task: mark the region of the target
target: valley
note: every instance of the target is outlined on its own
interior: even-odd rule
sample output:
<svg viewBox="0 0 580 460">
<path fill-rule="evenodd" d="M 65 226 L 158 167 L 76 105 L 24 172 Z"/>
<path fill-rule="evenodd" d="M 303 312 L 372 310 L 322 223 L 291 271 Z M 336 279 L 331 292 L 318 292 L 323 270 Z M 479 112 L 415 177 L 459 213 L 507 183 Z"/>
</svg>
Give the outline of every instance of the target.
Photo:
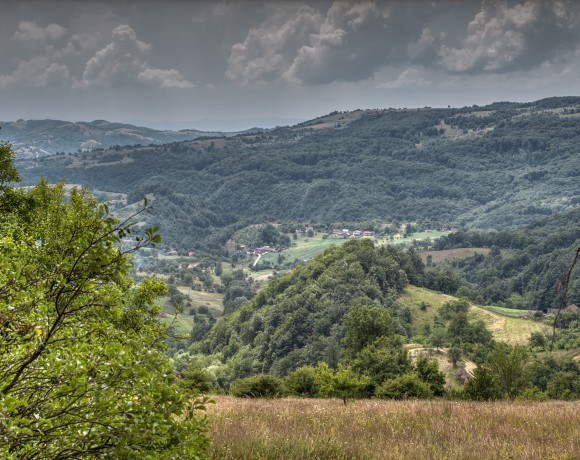
<svg viewBox="0 0 580 460">
<path fill-rule="evenodd" d="M 215 434 L 214 457 L 241 458 L 250 448 L 259 457 L 276 458 L 262 432 L 239 452 L 227 449 L 240 433 L 228 426 L 230 409 L 246 424 L 269 404 L 285 407 L 288 424 L 298 413 L 331 413 L 344 405 L 344 419 L 357 418 L 358 408 L 384 424 L 383 409 L 409 411 L 409 402 L 397 408 L 386 400 L 433 400 L 421 422 L 428 424 L 450 404 L 462 413 L 462 423 L 471 423 L 465 411 L 488 411 L 486 405 L 473 409 L 468 401 L 518 400 L 535 405 L 548 400 L 576 400 L 580 386 L 580 280 L 574 257 L 580 242 L 580 190 L 576 175 L 580 167 L 575 141 L 580 135 L 574 114 L 580 109 L 580 98 L 551 98 L 527 104 L 503 103 L 459 109 L 371 110 L 332 113 L 298 125 L 257 132 L 201 135 L 193 139 L 159 144 L 118 146 L 36 158 L 20 157 L 15 162 L 24 179 L 23 192 L 42 176 L 54 182 L 64 175 L 71 183 L 92 187 L 96 199 L 108 203 L 107 211 L 124 220 L 135 214 L 132 230 L 119 235 L 120 248 L 130 248 L 136 235 L 160 233 L 162 239 L 134 253 L 132 275 L 137 282 L 163 281 L 168 286 L 156 318 L 167 328 L 166 351 L 174 366 L 177 384 L 185 394 L 217 394 L 219 409 L 208 412 L 225 437 Z M 361 445 L 336 443 L 331 430 L 323 451 L 319 432 L 306 457 L 359 455 L 373 458 Z M 467 441 L 456 439 L 441 449 L 441 456 L 463 453 Z M 477 435 L 476 439 L 503 445 L 500 437 Z M 538 406 L 530 406 L 529 423 L 536 423 Z M 506 420 L 515 425 L 515 413 L 505 406 Z M 294 454 L 307 446 L 291 441 Z M 232 397 L 252 399 L 252 408 Z M 302 398 L 310 398 L 307 408 L 297 408 Z M 407 458 L 403 446 L 397 458 Z"/>
<path fill-rule="evenodd" d="M 0 460 L 186 460 L 424 460 L 569 460 L 580 458 L 580 36 L 580 3 L 572 0 L 286 0 L 218 1 L 10 0 L 0 15 Z"/>
</svg>

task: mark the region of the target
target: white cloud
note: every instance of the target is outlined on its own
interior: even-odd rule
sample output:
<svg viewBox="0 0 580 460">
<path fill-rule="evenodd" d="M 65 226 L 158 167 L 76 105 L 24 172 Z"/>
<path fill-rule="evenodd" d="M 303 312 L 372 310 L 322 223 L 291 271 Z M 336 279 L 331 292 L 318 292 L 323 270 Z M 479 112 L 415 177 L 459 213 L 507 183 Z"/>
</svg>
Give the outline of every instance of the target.
<svg viewBox="0 0 580 460">
<path fill-rule="evenodd" d="M 38 26 L 35 21 L 21 21 L 18 26 L 18 30 L 14 33 L 14 39 L 18 41 L 40 41 L 45 42 L 51 40 L 57 40 L 65 36 L 67 32 L 65 28 L 57 24 L 52 23 L 45 27 Z"/>
<path fill-rule="evenodd" d="M 402 72 L 397 79 L 378 84 L 376 87 L 386 89 L 393 89 L 414 88 L 430 86 L 433 83 L 425 77 L 422 71 L 414 67 L 410 67 Z"/>
<path fill-rule="evenodd" d="M 148 58 L 152 49 L 151 45 L 137 39 L 135 31 L 128 25 L 120 25 L 112 31 L 112 41 L 106 46 L 94 54 L 87 62 L 83 74 L 82 79 L 75 82 L 75 86 L 80 88 L 97 87 L 120 87 L 141 84 L 163 88 L 189 88 L 194 85 L 185 79 L 177 69 L 166 70 L 149 67 Z"/>
<path fill-rule="evenodd" d="M 381 36 L 386 27 L 386 21 L 389 16 L 389 10 L 373 1 L 364 1 L 357 3 L 341 0 L 337 0 L 330 7 L 323 22 L 319 26 L 317 32 L 309 36 L 309 43 L 301 47 L 291 65 L 284 74 L 284 78 L 290 81 L 300 82 L 323 83 L 337 79 L 356 80 L 366 77 L 372 76 L 372 70 L 368 68 L 369 63 L 372 69 L 375 65 L 370 63 L 369 56 L 375 62 L 380 61 L 381 57 L 373 41 Z M 367 35 L 366 43 L 359 42 L 363 34 Z M 377 36 L 371 37 L 378 32 Z"/>
<path fill-rule="evenodd" d="M 236 11 L 240 4 L 236 2 L 226 1 L 215 1 L 204 7 L 197 9 L 195 14 L 192 18 L 192 23 L 203 23 L 209 21 L 223 20 L 230 19 L 235 17 Z"/>
<path fill-rule="evenodd" d="M 77 43 L 82 50 L 94 50 L 99 47 L 99 43 L 102 39 L 101 34 L 99 33 L 91 33 L 83 32 L 72 35 L 71 39 L 76 43 Z"/>
<path fill-rule="evenodd" d="M 180 72 L 175 69 L 168 69 L 170 70 L 148 68 L 137 75 L 137 79 L 141 82 L 162 88 L 192 88 L 194 85 L 190 82 L 184 79 Z"/>
<path fill-rule="evenodd" d="M 27 61 L 19 61 L 16 69 L 12 74 L 4 75 L 0 75 L 0 89 L 12 89 L 18 87 L 29 87 L 33 88 L 54 87 L 62 87 L 67 86 L 70 82 L 69 70 L 65 65 L 54 62 L 49 62 L 48 56 L 36 56 Z"/>
</svg>

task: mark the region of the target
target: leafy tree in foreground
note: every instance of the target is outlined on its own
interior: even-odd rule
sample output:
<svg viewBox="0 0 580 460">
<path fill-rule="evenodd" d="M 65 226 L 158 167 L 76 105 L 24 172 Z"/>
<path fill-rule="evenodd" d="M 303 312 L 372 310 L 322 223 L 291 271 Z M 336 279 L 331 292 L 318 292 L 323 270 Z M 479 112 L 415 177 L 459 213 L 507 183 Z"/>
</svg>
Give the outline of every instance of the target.
<svg viewBox="0 0 580 460">
<path fill-rule="evenodd" d="M 100 204 L 85 190 L 72 190 L 66 198 L 64 185 L 50 186 L 42 182 L 29 191 L 0 190 L 0 200 L 22 200 L 32 205 L 25 208 L 1 206 L 0 221 L 0 457 L 4 459 L 129 458 L 195 458 L 205 453 L 207 447 L 206 420 L 197 414 L 202 402 L 187 403 L 171 383 L 172 367 L 161 349 L 166 330 L 157 319 L 159 309 L 152 304 L 156 296 L 166 292 L 165 284 L 152 278 L 135 287 L 128 275 L 130 264 L 126 252 L 119 250 L 120 237 L 134 234 L 130 222 L 119 222 L 110 216 L 106 205 Z M 158 238 L 152 230 L 136 241 L 136 246 L 157 242 Z"/>
</svg>

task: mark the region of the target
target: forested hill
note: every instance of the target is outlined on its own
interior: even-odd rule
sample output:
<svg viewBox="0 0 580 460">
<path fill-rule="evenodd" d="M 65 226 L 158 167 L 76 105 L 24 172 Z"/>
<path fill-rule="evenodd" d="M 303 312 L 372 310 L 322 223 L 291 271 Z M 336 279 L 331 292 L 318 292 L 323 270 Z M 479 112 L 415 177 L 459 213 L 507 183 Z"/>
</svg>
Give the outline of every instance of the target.
<svg viewBox="0 0 580 460">
<path fill-rule="evenodd" d="M 421 284 L 425 275 L 423 265 L 416 253 L 400 251 L 391 246 L 376 248 L 370 240 L 348 241 L 342 247 L 333 247 L 310 262 L 271 282 L 253 298 L 230 315 L 223 317 L 206 335 L 202 328 L 193 328 L 192 337 L 199 351 L 220 356 L 231 368 L 237 378 L 261 372 L 271 372 L 278 375 L 285 375 L 296 368 L 305 365 L 315 365 L 322 360 L 334 368 L 346 354 L 344 320 L 354 308 L 363 308 L 358 314 L 368 318 L 370 328 L 360 340 L 370 342 L 374 339 L 373 332 L 410 335 L 408 319 L 397 299 L 408 283 Z"/>
<path fill-rule="evenodd" d="M 546 216 L 574 208 L 580 204 L 580 97 L 546 99 L 532 103 L 496 103 L 489 106 L 441 109 L 388 109 L 333 113 L 293 127 L 278 128 L 268 132 L 225 137 L 204 138 L 166 145 L 91 152 L 76 156 L 57 156 L 35 161 L 20 161 L 19 166 L 26 180 L 32 182 L 42 175 L 54 180 L 65 176 L 69 182 L 85 184 L 102 190 L 129 193 L 129 202 L 140 200 L 146 194 L 154 198 L 155 216 L 166 243 L 185 249 L 208 247 L 213 244 L 209 239 L 224 241 L 233 226 L 246 222 L 281 220 L 306 220 L 332 224 L 339 222 L 383 222 L 398 219 L 428 221 L 465 228 L 510 229 L 534 222 Z"/>
<path fill-rule="evenodd" d="M 580 246 L 580 208 L 547 218 L 523 228 L 508 232 L 470 232 L 459 234 L 452 234 L 437 242 L 437 249 L 446 249 L 472 247 L 487 247 L 492 249 L 487 256 L 481 254 L 462 260 L 456 260 L 452 263 L 462 278 L 470 287 L 470 296 L 472 300 L 487 304 L 498 304 L 510 308 L 531 309 L 554 308 L 560 304 L 561 284 L 571 265 L 576 251 Z M 574 270 L 571 277 L 567 295 L 567 304 L 580 303 L 580 270 Z"/>
</svg>

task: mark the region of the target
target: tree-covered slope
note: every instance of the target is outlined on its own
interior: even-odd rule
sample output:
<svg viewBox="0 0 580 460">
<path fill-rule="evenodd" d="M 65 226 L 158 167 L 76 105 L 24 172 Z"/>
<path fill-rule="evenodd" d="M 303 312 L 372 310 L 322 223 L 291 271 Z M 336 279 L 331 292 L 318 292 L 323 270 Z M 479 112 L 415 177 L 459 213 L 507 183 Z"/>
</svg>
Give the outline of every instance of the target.
<svg viewBox="0 0 580 460">
<path fill-rule="evenodd" d="M 323 223 L 419 220 L 465 228 L 492 228 L 503 230 L 518 227 L 552 214 L 574 208 L 580 203 L 580 156 L 578 150 L 580 135 L 580 98 L 553 98 L 528 104 L 503 103 L 459 109 L 376 110 L 336 113 L 296 126 L 225 138 L 207 138 L 161 146 L 130 148 L 119 151 L 94 152 L 74 157 L 56 157 L 19 163 L 23 174 L 31 182 L 41 175 L 54 179 L 63 176 L 72 182 L 85 184 L 98 189 L 129 193 L 129 201 L 136 201 L 146 194 L 153 194 L 156 200 L 156 217 L 166 242 L 179 249 L 206 248 L 214 242 L 224 241 L 233 230 L 220 231 L 233 225 L 276 220 L 309 220 Z"/>
<path fill-rule="evenodd" d="M 263 372 L 284 375 L 298 367 L 323 361 L 335 367 L 346 351 L 343 322 L 345 316 L 352 308 L 362 306 L 376 306 L 394 315 L 393 331 L 403 336 L 407 334 L 408 325 L 398 298 L 410 280 L 417 284 L 423 280 L 423 264 L 415 252 L 403 252 L 390 247 L 376 248 L 370 240 L 347 241 L 343 246 L 329 249 L 306 265 L 295 268 L 292 272 L 272 281 L 253 298 L 233 313 L 219 320 L 206 335 L 191 337 L 196 343 L 195 348 L 207 354 L 217 354 L 224 362 L 228 362 L 237 377 Z"/>
<path fill-rule="evenodd" d="M 492 249 L 488 255 L 479 254 L 463 260 L 454 261 L 452 265 L 457 269 L 460 276 L 470 286 L 473 298 L 489 304 L 501 304 L 507 307 L 537 310 L 559 307 L 562 283 L 572 263 L 576 251 L 580 246 L 580 209 L 576 209 L 547 218 L 523 228 L 507 232 L 469 232 L 451 235 L 438 241 L 437 247 L 441 249 L 459 247 L 487 247 Z M 572 271 L 566 299 L 568 304 L 580 304 L 580 269 Z"/>
</svg>

